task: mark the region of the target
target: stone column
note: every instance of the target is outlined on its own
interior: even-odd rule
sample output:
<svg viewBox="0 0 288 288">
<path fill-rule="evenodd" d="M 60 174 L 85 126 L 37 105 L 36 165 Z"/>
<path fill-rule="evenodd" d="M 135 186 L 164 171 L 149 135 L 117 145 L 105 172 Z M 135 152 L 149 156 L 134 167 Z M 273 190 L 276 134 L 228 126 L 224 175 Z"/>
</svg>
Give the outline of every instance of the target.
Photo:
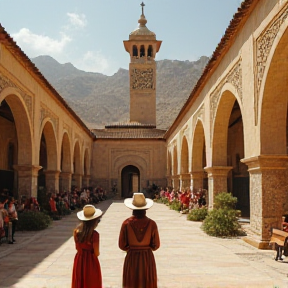
<svg viewBox="0 0 288 288">
<path fill-rule="evenodd" d="M 37 183 L 38 181 L 38 172 L 42 167 L 43 166 L 25 165 L 14 165 L 13 167 L 16 171 L 17 169 L 18 179 L 18 196 L 20 196 L 24 195 L 29 198 L 30 197 L 37 197 L 38 187 Z"/>
<path fill-rule="evenodd" d="M 66 192 L 71 190 L 72 173 L 70 172 L 61 172 L 60 175 L 60 192 L 64 192 L 64 191 Z M 78 188 L 80 188 L 79 186 Z"/>
<path fill-rule="evenodd" d="M 282 216 L 287 213 L 288 196 L 287 187 L 288 189 L 287 180 L 287 176 L 288 156 L 284 155 L 262 155 L 240 160 L 248 166 L 248 170 L 250 174 L 250 228 L 255 234 L 254 240 L 258 243 L 250 243 L 259 248 L 268 248 L 268 244 L 271 236 L 271 227 L 281 229 Z"/>
<path fill-rule="evenodd" d="M 82 178 L 82 187 L 89 187 L 90 185 L 90 177 L 92 176 L 88 175 L 83 175 Z"/>
<path fill-rule="evenodd" d="M 77 181 L 76 182 L 76 186 L 81 189 L 82 187 L 82 174 L 73 174 L 73 180 Z"/>
<path fill-rule="evenodd" d="M 190 174 L 188 173 L 184 173 L 186 174 L 181 174 L 180 177 L 180 187 L 181 191 L 183 189 L 190 188 Z"/>
<path fill-rule="evenodd" d="M 172 179 L 171 175 L 170 175 L 166 177 L 167 179 L 167 186 L 170 187 L 172 186 Z M 164 186 L 163 188 L 165 188 Z"/>
<path fill-rule="evenodd" d="M 214 198 L 218 193 L 223 192 L 229 192 L 231 191 L 227 191 L 227 180 L 228 172 L 234 167 L 222 166 L 214 166 L 212 167 L 206 167 L 204 168 L 205 170 L 208 174 L 208 193 L 209 209 L 213 209 L 214 199 Z"/>
<path fill-rule="evenodd" d="M 176 190 L 178 190 L 180 187 L 179 175 L 173 175 L 172 178 L 172 187 Z"/>
<path fill-rule="evenodd" d="M 200 189 L 198 188 L 203 188 L 203 184 L 204 174 L 205 176 L 204 171 L 193 171 L 190 176 L 191 178 L 191 187 L 192 191 L 197 191 Z"/>
<path fill-rule="evenodd" d="M 44 172 L 45 174 L 46 188 L 47 192 L 55 193 L 59 192 L 59 177 L 60 171 L 54 171 L 48 170 Z"/>
</svg>

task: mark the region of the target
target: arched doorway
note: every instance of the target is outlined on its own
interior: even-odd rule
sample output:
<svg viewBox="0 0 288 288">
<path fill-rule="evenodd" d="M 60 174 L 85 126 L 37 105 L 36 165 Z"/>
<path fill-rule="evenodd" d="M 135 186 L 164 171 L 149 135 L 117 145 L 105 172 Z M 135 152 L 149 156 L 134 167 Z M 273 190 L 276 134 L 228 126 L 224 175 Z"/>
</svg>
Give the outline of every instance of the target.
<svg viewBox="0 0 288 288">
<path fill-rule="evenodd" d="M 234 87 L 228 85 L 224 87 L 218 107 L 214 125 L 213 150 L 212 163 L 217 169 L 220 165 L 221 169 L 227 167 L 227 177 L 224 182 L 224 173 L 221 182 L 221 188 L 214 192 L 215 195 L 220 192 L 232 192 L 233 196 L 237 198 L 237 209 L 241 211 L 241 217 L 250 217 L 250 203 L 249 176 L 248 167 L 239 160 L 244 159 L 245 144 L 244 135 L 244 126 L 240 104 L 235 95 Z"/>
<path fill-rule="evenodd" d="M 203 169 L 207 166 L 206 161 L 206 154 L 205 135 L 202 121 L 198 120 L 194 131 L 192 151 L 192 179 L 193 179 L 192 183 L 193 183 L 192 187 L 194 191 L 198 191 L 200 189 L 204 189 L 208 190 L 208 183 L 207 172 Z"/>
<path fill-rule="evenodd" d="M 18 143 L 16 127 L 13 115 L 11 110 L 9 106 L 5 100 L 3 100 L 0 107 L 0 128 L 1 126 L 0 141 L 1 148 L 0 157 L 1 158 L 0 165 L 0 192 L 12 196 L 16 197 L 18 196 L 16 192 L 17 188 L 17 173 L 16 175 L 13 167 L 17 162 L 17 143 Z"/>
<path fill-rule="evenodd" d="M 38 171 L 38 190 L 43 190 L 46 186 L 45 172 L 47 169 L 47 150 L 46 139 L 44 133 L 43 133 L 41 137 L 40 149 L 39 154 L 39 164 L 42 168 Z"/>
<path fill-rule="evenodd" d="M 229 172 L 228 177 L 228 191 L 232 193 L 234 197 L 237 197 L 236 209 L 241 210 L 241 217 L 250 217 L 250 203 L 249 180 L 249 174 L 247 165 L 239 161 L 244 158 L 244 143 L 243 124 L 241 111 L 237 100 L 235 100 L 231 113 L 229 121 L 228 130 L 227 153 L 227 165 L 234 168 Z"/>
<path fill-rule="evenodd" d="M 121 197 L 126 198 L 132 197 L 134 191 L 135 192 L 140 192 L 140 172 L 138 168 L 132 165 L 128 165 L 122 169 L 121 176 L 121 188 L 122 194 L 121 192 Z"/>
</svg>

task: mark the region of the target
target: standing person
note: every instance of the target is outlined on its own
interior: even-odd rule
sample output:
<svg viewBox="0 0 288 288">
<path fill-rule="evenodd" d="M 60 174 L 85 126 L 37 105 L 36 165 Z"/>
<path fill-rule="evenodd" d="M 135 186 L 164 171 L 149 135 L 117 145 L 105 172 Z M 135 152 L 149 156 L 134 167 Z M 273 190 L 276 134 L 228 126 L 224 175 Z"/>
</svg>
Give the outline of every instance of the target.
<svg viewBox="0 0 288 288">
<path fill-rule="evenodd" d="M 14 238 L 15 233 L 16 229 L 16 227 L 18 219 L 18 215 L 16 210 L 15 203 L 14 205 L 15 201 L 13 197 L 8 203 L 8 208 L 7 208 L 9 219 L 12 224 L 12 239 L 7 243 L 12 244 L 17 241 Z"/>
<path fill-rule="evenodd" d="M 77 252 L 75 256 L 74 261 L 72 277 L 72 288 L 102 288 L 102 280 L 101 269 L 98 257 L 100 255 L 99 250 L 99 233 L 94 230 L 97 226 L 100 221 L 100 216 L 102 215 L 102 211 L 100 209 L 96 209 L 93 205 L 85 205 L 82 211 L 78 212 L 77 216 L 81 222 L 74 231 L 74 239 Z"/>
<path fill-rule="evenodd" d="M 146 210 L 150 208 L 153 204 L 152 199 L 145 199 L 144 193 L 134 193 L 133 198 L 129 198 L 125 199 L 124 204 L 129 208 L 133 210 L 132 216 L 124 221 L 121 228 L 119 238 L 119 248 L 127 252 L 124 263 L 123 270 L 123 288 L 157 288 L 157 275 L 155 259 L 152 251 L 157 250 L 160 246 L 160 242 L 157 225 L 154 221 L 146 216 Z"/>
</svg>

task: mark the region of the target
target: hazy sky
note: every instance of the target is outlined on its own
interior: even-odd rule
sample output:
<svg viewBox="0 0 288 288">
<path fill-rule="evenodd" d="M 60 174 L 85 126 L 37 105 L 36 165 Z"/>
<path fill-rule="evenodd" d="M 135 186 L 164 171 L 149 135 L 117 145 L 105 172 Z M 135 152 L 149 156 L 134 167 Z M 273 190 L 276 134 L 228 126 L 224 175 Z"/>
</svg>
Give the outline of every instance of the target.
<svg viewBox="0 0 288 288">
<path fill-rule="evenodd" d="M 129 55 L 124 49 L 123 40 L 128 40 L 130 33 L 138 27 L 138 20 L 141 14 L 141 0 L 28 0 L 0 0 L 0 23 L 13 38 L 28 57 L 32 58 L 41 55 L 50 55 L 62 64 L 69 62 L 79 69 L 86 71 L 97 72 L 112 76 L 120 67 L 128 70 L 129 60 Z M 212 54 L 242 1 L 238 0 L 145 0 L 144 13 L 148 22 L 146 26 L 152 31 L 156 33 L 157 40 L 163 40 L 161 48 L 156 59 L 185 60 L 193 61 L 204 55 L 208 57 Z"/>
</svg>

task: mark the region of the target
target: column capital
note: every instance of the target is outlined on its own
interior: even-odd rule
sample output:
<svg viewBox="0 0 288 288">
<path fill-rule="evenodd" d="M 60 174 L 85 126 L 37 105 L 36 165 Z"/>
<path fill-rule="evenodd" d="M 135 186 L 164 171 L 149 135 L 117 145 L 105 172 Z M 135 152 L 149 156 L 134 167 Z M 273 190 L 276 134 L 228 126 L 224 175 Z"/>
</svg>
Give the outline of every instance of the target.
<svg viewBox="0 0 288 288">
<path fill-rule="evenodd" d="M 13 165 L 13 167 L 16 171 L 21 172 L 25 172 L 23 171 L 28 172 L 26 171 L 38 172 L 42 167 L 43 166 L 29 165 Z"/>
<path fill-rule="evenodd" d="M 230 170 L 234 169 L 233 168 L 232 166 L 213 166 L 211 167 L 205 167 L 204 170 L 208 173 L 208 177 L 215 176 L 227 176 Z"/>
<path fill-rule="evenodd" d="M 191 179 L 194 179 L 203 178 L 205 174 L 205 171 L 203 170 L 199 171 L 194 171 L 190 173 Z"/>
<path fill-rule="evenodd" d="M 46 175 L 54 175 L 52 176 L 56 175 L 54 176 L 60 175 L 61 171 L 60 173 L 60 170 L 54 170 L 56 171 L 50 170 L 45 170 L 44 173 Z"/>
<path fill-rule="evenodd" d="M 190 179 L 190 173 L 182 173 L 184 174 L 180 174 L 180 179 Z"/>
<path fill-rule="evenodd" d="M 63 179 L 66 178 L 71 178 L 72 174 L 71 172 L 60 172 L 61 179 L 62 177 Z"/>
<path fill-rule="evenodd" d="M 77 173 L 79 174 L 73 174 L 73 176 L 77 177 L 81 177 L 79 176 L 83 177 L 83 174 Z"/>
<path fill-rule="evenodd" d="M 242 159 L 240 161 L 248 166 L 248 171 L 250 172 L 264 170 L 286 170 L 288 166 L 288 156 L 286 155 L 260 155 L 252 157 L 248 158 Z"/>
</svg>

